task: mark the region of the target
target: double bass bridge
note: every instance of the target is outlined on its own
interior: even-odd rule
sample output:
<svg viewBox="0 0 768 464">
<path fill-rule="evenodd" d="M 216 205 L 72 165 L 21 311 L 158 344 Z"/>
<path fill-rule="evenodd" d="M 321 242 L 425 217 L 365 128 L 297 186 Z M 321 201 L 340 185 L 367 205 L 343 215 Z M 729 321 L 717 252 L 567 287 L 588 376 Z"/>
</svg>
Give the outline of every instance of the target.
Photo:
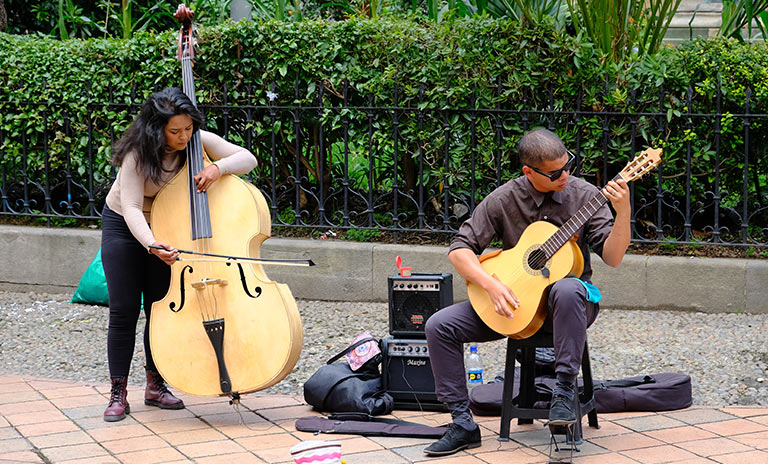
<svg viewBox="0 0 768 464">
<path fill-rule="evenodd" d="M 190 283 L 190 286 L 195 290 L 195 294 L 197 298 L 198 304 L 203 320 L 213 320 L 218 318 L 218 301 L 216 297 L 216 289 L 227 286 L 229 281 L 219 278 L 202 278 L 201 280 Z"/>
<path fill-rule="evenodd" d="M 228 281 L 224 279 L 210 279 L 206 278 L 200 281 L 191 283 L 192 288 L 197 290 L 202 291 L 209 287 L 224 286 L 228 285 Z"/>
</svg>

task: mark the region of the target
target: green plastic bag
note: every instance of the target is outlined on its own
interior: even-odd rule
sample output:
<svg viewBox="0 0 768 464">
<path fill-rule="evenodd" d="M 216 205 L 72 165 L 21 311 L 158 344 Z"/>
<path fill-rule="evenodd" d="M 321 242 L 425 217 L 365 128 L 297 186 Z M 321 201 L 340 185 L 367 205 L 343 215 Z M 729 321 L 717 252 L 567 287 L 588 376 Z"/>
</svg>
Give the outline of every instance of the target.
<svg viewBox="0 0 768 464">
<path fill-rule="evenodd" d="M 109 301 L 107 285 L 101 259 L 101 247 L 82 277 L 71 301 L 73 303 L 94 304 L 108 306 Z"/>
</svg>

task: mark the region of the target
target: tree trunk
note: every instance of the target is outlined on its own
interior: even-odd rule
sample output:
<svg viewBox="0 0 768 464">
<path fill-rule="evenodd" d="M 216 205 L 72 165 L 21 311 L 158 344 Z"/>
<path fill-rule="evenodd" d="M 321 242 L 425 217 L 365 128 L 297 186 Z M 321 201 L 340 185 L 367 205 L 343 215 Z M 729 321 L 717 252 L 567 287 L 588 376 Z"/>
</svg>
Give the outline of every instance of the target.
<svg viewBox="0 0 768 464">
<path fill-rule="evenodd" d="M 4 3 L 4 0 L 0 0 L 0 32 L 7 32 L 8 29 L 7 14 Z"/>
</svg>

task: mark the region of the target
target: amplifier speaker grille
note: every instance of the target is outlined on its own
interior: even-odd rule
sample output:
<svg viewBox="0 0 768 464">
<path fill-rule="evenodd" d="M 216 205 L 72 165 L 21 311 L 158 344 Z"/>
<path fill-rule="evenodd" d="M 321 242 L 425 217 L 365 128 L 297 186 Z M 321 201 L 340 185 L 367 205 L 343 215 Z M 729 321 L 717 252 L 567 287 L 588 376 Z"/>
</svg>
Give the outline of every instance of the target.
<svg viewBox="0 0 768 464">
<path fill-rule="evenodd" d="M 397 337 L 410 338 L 424 338 L 424 327 L 429 317 L 439 310 L 453 303 L 452 274 L 446 273 L 442 274 L 414 274 L 410 277 L 390 276 L 388 280 L 389 291 L 389 316 L 390 334 Z"/>
</svg>

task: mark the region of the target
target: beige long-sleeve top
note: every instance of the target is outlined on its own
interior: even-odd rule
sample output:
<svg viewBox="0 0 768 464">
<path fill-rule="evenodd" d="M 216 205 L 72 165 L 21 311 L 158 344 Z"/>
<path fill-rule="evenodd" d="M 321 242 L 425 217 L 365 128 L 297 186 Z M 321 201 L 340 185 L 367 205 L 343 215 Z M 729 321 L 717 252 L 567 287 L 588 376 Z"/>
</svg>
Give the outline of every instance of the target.
<svg viewBox="0 0 768 464">
<path fill-rule="evenodd" d="M 162 179 L 160 184 L 153 182 L 139 169 L 135 153 L 129 153 L 125 157 L 106 199 L 107 206 L 113 211 L 123 216 L 133 236 L 146 248 L 156 241 L 148 224 L 150 211 L 154 198 L 158 192 L 178 171 L 178 157 L 174 152 L 164 158 Z M 218 167 L 222 175 L 227 174 L 246 174 L 256 167 L 257 160 L 249 151 L 227 141 L 215 134 L 200 130 L 201 141 L 205 151 Z"/>
</svg>

